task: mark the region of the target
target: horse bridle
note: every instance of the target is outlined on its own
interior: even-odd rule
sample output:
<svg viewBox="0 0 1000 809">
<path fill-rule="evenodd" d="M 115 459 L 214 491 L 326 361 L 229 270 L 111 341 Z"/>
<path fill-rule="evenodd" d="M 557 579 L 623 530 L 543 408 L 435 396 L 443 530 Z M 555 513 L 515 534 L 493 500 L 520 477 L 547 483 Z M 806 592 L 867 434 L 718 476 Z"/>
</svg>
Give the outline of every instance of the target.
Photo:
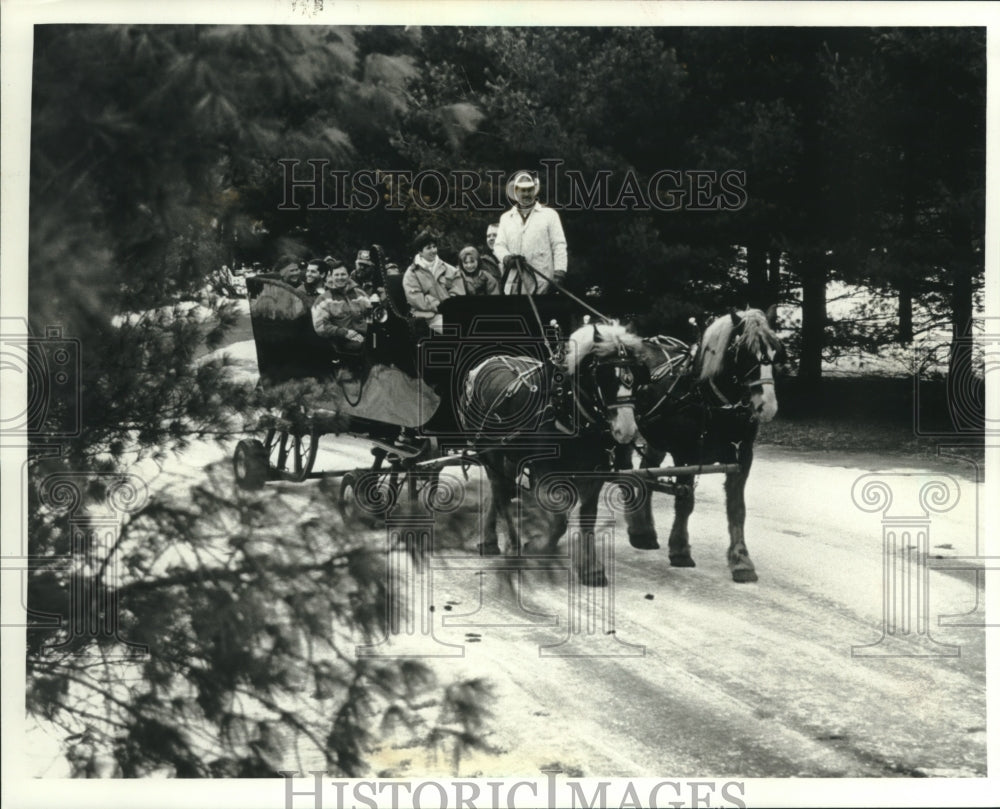
<svg viewBox="0 0 1000 809">
<path fill-rule="evenodd" d="M 748 399 L 754 388 L 762 388 L 767 385 L 774 386 L 773 372 L 769 372 L 773 365 L 775 352 L 766 351 L 762 354 L 757 352 L 755 356 L 757 362 L 752 366 L 740 377 L 733 373 L 732 380 L 738 388 L 746 388 L 745 396 L 741 395 L 739 401 L 733 402 L 720 390 L 714 379 L 708 378 L 708 385 L 713 394 L 720 400 L 723 409 L 750 408 L 750 403 Z M 727 354 L 731 354 L 732 362 L 736 363 L 739 350 L 739 338 L 732 341 L 726 350 Z M 756 379 L 747 379 L 760 371 Z M 768 369 L 768 374 L 764 376 L 764 369 Z"/>
<path fill-rule="evenodd" d="M 616 356 L 602 359 L 596 359 L 590 362 L 589 374 L 595 394 L 591 408 L 594 414 L 605 417 L 611 412 L 622 408 L 635 406 L 636 370 L 643 367 L 630 357 L 624 345 L 618 341 Z M 611 402 L 606 402 L 598 376 L 600 370 L 611 367 L 615 369 L 619 390 L 623 387 L 629 391 L 628 396 L 618 396 Z M 580 409 L 592 424 L 596 421 L 581 408 Z"/>
</svg>

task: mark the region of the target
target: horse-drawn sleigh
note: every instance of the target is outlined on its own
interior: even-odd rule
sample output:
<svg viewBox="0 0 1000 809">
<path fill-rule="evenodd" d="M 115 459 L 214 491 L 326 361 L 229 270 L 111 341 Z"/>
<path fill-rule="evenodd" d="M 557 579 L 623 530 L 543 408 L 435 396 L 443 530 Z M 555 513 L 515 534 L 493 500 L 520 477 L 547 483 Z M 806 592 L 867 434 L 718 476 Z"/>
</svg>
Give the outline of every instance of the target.
<svg viewBox="0 0 1000 809">
<path fill-rule="evenodd" d="M 744 493 L 758 421 L 771 419 L 777 409 L 771 367 L 781 345 L 762 313 L 753 309 L 716 320 L 705 332 L 695 351 L 678 339 L 640 337 L 610 321 L 583 324 L 585 303 L 568 295 L 459 297 L 442 303 L 443 332 L 431 333 L 421 321 L 409 318 L 399 276 L 387 276 L 381 248 L 371 248 L 387 292 L 366 337 L 363 368 L 344 377 L 341 356 L 313 331 L 307 296 L 278 279 L 257 276 L 247 282 L 261 385 L 296 391 L 300 380 L 311 380 L 331 391 L 330 401 L 290 401 L 256 425 L 262 438 L 241 440 L 233 457 L 236 482 L 245 489 L 260 488 L 268 481 L 340 476 L 340 506 L 346 517 L 384 518 L 393 510 L 404 490 L 433 511 L 440 471 L 448 465 L 480 465 L 489 479 L 491 493 L 478 552 L 488 556 L 501 553 L 496 523 L 504 521 L 510 555 L 523 552 L 510 502 L 523 489 L 541 505 L 547 522 L 544 546 L 531 553 L 551 554 L 566 530 L 569 511 L 578 504 L 584 546 L 576 556 L 582 581 L 599 587 L 607 581 L 592 551 L 599 493 L 606 483 L 621 486 L 630 542 L 637 548 L 658 549 L 650 501 L 653 491 L 676 496 L 675 517 L 668 545 L 672 565 L 692 566 L 686 523 L 693 506 L 696 475 L 725 473 L 730 540 L 729 563 L 736 582 L 757 579 L 743 539 Z M 320 437 L 330 433 L 352 435 L 371 444 L 371 467 L 314 471 Z M 633 469 L 633 446 L 641 451 L 641 467 Z M 675 465 L 660 465 L 668 451 Z"/>
</svg>

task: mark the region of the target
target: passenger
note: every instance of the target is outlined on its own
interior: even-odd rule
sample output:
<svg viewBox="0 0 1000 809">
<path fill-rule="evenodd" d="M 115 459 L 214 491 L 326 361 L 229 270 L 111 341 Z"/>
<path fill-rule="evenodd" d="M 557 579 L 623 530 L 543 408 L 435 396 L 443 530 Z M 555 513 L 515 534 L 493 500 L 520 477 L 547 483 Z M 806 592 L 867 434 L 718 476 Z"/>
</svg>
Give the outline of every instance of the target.
<svg viewBox="0 0 1000 809">
<path fill-rule="evenodd" d="M 485 269 L 483 257 L 481 257 L 478 250 L 472 246 L 466 246 L 459 253 L 460 264 L 463 272 L 463 281 L 467 295 L 499 295 L 499 284 L 492 274 Z"/>
<path fill-rule="evenodd" d="M 369 296 L 373 294 L 379 285 L 379 281 L 377 269 L 371 259 L 370 251 L 366 249 L 360 249 L 357 254 L 354 271 L 350 275 L 352 281 L 364 290 Z"/>
<path fill-rule="evenodd" d="M 466 294 L 461 271 L 438 258 L 437 243 L 437 235 L 425 228 L 416 238 L 413 244 L 417 252 L 412 263 L 405 272 L 403 278 L 403 288 L 413 317 L 426 320 L 431 329 L 438 332 L 442 330 L 443 320 L 437 309 L 441 302 L 448 298 Z"/>
<path fill-rule="evenodd" d="M 331 339 L 338 351 L 353 354 L 361 354 L 368 328 L 368 317 L 371 307 L 369 299 L 359 287 L 351 281 L 347 268 L 342 262 L 337 262 L 337 266 L 330 271 L 325 283 L 325 290 L 314 302 L 311 310 L 314 329 L 318 335 Z"/>
<path fill-rule="evenodd" d="M 481 267 L 494 277 L 499 286 L 502 279 L 502 272 L 499 261 L 494 254 L 493 250 L 496 242 L 499 228 L 499 224 L 491 224 L 487 226 L 486 237 L 486 248 L 480 251 L 480 259 Z"/>
<path fill-rule="evenodd" d="M 298 287 L 302 281 L 303 269 L 298 261 L 292 260 L 287 263 L 279 270 L 281 279 L 286 283 L 293 287 Z"/>
<path fill-rule="evenodd" d="M 302 292 L 312 297 L 317 296 L 323 292 L 324 278 L 324 274 L 326 266 L 323 260 L 319 259 L 313 259 L 308 262 L 303 282 L 300 288 Z"/>
</svg>

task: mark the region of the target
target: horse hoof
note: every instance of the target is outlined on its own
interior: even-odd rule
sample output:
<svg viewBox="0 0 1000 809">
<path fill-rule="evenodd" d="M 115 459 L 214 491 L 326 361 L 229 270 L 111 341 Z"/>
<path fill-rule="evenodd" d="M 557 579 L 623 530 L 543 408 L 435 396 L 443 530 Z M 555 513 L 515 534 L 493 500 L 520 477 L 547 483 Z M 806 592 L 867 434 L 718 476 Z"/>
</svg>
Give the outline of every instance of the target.
<svg viewBox="0 0 1000 809">
<path fill-rule="evenodd" d="M 747 568 L 740 567 L 732 569 L 732 577 L 735 583 L 750 583 L 758 581 L 758 576 L 753 568 Z"/>
<path fill-rule="evenodd" d="M 502 554 L 498 544 L 494 543 L 480 543 L 477 545 L 480 556 L 497 556 Z"/>
<path fill-rule="evenodd" d="M 603 570 L 598 570 L 580 574 L 581 580 L 584 585 L 592 587 L 607 587 L 609 583 L 607 578 Z"/>
<path fill-rule="evenodd" d="M 696 565 L 690 553 L 685 552 L 680 554 L 674 554 L 670 555 L 670 563 L 672 567 L 695 567 Z"/>
<path fill-rule="evenodd" d="M 657 540 L 657 535 L 655 531 L 651 531 L 635 532 L 629 531 L 628 535 L 631 546 L 638 549 L 651 550 L 659 549 L 660 546 Z"/>
</svg>

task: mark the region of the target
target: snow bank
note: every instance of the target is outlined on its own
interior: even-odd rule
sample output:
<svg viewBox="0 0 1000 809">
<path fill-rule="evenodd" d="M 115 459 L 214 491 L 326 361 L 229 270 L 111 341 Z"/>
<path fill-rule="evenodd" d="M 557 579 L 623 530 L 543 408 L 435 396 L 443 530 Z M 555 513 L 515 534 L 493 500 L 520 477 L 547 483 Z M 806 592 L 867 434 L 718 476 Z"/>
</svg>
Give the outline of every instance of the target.
<svg viewBox="0 0 1000 809">
<path fill-rule="evenodd" d="M 232 364 L 226 369 L 230 379 L 237 382 L 241 381 L 251 385 L 256 385 L 260 379 L 255 343 L 253 339 L 234 343 L 200 357 L 197 361 L 198 364 L 214 360 L 226 358 Z"/>
<path fill-rule="evenodd" d="M 144 318 L 155 318 L 169 324 L 174 318 L 194 319 L 197 323 L 203 323 L 212 319 L 215 315 L 213 308 L 200 301 L 180 301 L 178 303 L 139 312 L 123 313 L 112 318 L 112 323 L 116 328 L 126 324 L 134 325 Z M 249 316 L 249 301 L 245 298 L 232 300 L 237 311 L 244 315 Z"/>
</svg>

